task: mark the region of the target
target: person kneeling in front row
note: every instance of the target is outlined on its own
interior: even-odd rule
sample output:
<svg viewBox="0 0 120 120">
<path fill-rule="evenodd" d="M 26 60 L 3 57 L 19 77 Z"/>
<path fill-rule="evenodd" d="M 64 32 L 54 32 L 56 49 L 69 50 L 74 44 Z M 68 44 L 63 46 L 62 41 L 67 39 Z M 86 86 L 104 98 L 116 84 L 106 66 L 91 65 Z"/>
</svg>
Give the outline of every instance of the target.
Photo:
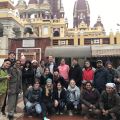
<svg viewBox="0 0 120 120">
<path fill-rule="evenodd" d="M 64 111 L 66 100 L 66 92 L 65 87 L 64 89 L 61 83 L 62 82 L 58 82 L 57 85 L 57 90 L 56 88 L 53 92 L 53 97 L 55 110 L 56 114 L 61 114 L 62 115 Z"/>
<path fill-rule="evenodd" d="M 74 115 L 73 114 L 73 111 L 75 111 L 79 109 L 80 107 L 80 90 L 76 85 L 76 83 L 74 79 L 72 79 L 71 78 L 70 83 L 67 90 L 67 109 L 68 111 L 70 116 Z"/>
<path fill-rule="evenodd" d="M 85 117 L 83 118 L 87 119 L 91 116 L 97 115 L 94 117 L 97 117 L 99 119 L 100 114 L 99 103 L 100 95 L 97 89 L 93 88 L 93 86 L 91 82 L 89 82 L 91 81 L 87 82 L 84 84 L 84 88 L 81 93 L 81 100 L 82 104 L 81 105 L 82 109 L 82 113 L 81 114 Z"/>
<path fill-rule="evenodd" d="M 116 87 L 114 83 L 107 83 L 106 86 L 106 90 L 102 92 L 100 99 L 100 108 L 102 112 L 102 119 L 100 120 L 120 120 L 120 97 L 116 92 Z"/>
<path fill-rule="evenodd" d="M 40 85 L 38 81 L 35 81 L 34 86 L 30 88 L 29 87 L 25 95 L 25 102 L 27 113 L 27 114 L 31 115 L 29 114 L 35 114 L 39 115 L 44 111 L 43 107 L 44 109 L 42 99 L 42 88 L 41 90 Z M 44 116 L 43 115 L 44 119 L 45 120 L 50 120 L 48 119 Z"/>
</svg>

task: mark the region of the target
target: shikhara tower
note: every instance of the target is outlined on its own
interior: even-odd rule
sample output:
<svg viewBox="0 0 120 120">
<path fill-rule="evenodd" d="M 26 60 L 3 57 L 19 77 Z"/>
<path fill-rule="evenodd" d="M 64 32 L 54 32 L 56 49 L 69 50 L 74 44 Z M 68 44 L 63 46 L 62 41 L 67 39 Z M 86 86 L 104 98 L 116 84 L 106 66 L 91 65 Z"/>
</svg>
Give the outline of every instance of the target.
<svg viewBox="0 0 120 120">
<path fill-rule="evenodd" d="M 81 22 L 84 21 L 86 25 L 87 24 L 89 27 L 90 23 L 90 10 L 89 5 L 87 0 L 77 0 L 74 5 L 73 16 L 73 27 L 78 27 Z"/>
</svg>

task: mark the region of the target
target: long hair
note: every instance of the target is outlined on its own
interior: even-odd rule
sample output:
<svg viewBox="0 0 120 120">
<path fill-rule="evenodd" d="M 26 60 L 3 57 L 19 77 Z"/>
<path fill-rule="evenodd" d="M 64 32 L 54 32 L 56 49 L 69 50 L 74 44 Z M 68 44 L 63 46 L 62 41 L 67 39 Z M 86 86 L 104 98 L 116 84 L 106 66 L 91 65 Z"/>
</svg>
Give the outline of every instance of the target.
<svg viewBox="0 0 120 120">
<path fill-rule="evenodd" d="M 45 86 L 45 95 L 48 96 L 49 96 L 50 89 L 52 93 L 53 90 L 53 85 L 52 83 L 50 88 L 47 87 L 47 83 Z"/>
<path fill-rule="evenodd" d="M 25 69 L 27 64 L 29 63 L 29 69 L 32 69 L 32 64 L 30 60 L 27 60 L 24 65 L 23 68 L 24 69 Z"/>
</svg>

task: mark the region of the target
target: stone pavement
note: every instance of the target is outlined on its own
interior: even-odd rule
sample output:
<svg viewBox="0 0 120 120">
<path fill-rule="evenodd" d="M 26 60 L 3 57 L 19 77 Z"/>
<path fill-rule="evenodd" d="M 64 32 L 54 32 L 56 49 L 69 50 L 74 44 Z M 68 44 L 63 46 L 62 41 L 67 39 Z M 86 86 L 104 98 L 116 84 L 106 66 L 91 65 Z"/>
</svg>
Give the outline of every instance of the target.
<svg viewBox="0 0 120 120">
<path fill-rule="evenodd" d="M 41 118 L 37 118 L 33 117 L 25 116 L 23 111 L 24 103 L 23 105 L 23 101 L 21 98 L 18 103 L 17 107 L 16 111 L 17 109 L 17 112 L 14 116 L 14 120 L 43 120 Z M 58 116 L 53 116 L 49 117 L 50 119 L 51 120 L 83 120 L 83 118 L 79 116 L 75 115 L 76 116 L 71 116 L 71 117 L 67 115 L 56 115 Z M 9 119 L 4 116 L 3 115 L 1 119 L 0 117 L 0 120 L 7 120 Z"/>
<path fill-rule="evenodd" d="M 14 116 L 14 120 L 17 120 L 19 117 L 23 116 L 23 105 L 24 107 L 23 102 L 21 98 L 18 103 L 17 108 L 17 110 L 16 108 L 17 112 Z M 8 120 L 8 118 L 7 117 L 2 115 L 2 118 L 1 116 L 0 120 Z"/>
</svg>

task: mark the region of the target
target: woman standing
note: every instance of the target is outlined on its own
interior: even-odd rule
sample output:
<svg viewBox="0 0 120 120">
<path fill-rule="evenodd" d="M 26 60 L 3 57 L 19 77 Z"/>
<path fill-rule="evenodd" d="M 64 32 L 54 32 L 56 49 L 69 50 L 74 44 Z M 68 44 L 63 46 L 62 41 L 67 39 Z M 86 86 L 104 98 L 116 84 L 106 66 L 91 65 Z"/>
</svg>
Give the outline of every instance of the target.
<svg viewBox="0 0 120 120">
<path fill-rule="evenodd" d="M 40 77 L 40 83 L 43 88 L 46 84 L 47 79 L 50 78 L 52 81 L 53 84 L 53 76 L 50 72 L 50 70 L 47 66 L 44 70 L 44 74 Z"/>
<path fill-rule="evenodd" d="M 57 69 L 55 69 L 53 73 L 53 82 L 54 88 L 57 88 L 57 84 L 59 81 L 64 88 L 65 86 L 65 81 L 63 77 L 59 75 L 59 70 Z"/>
<path fill-rule="evenodd" d="M 25 92 L 26 92 L 28 87 L 33 85 L 34 81 L 34 71 L 33 71 L 31 62 L 28 60 L 27 60 L 24 65 L 22 71 L 22 82 L 23 94 L 23 98 L 24 100 Z"/>
<path fill-rule="evenodd" d="M 40 79 L 41 75 L 43 75 L 44 74 L 45 64 L 44 60 L 41 60 L 39 65 L 36 71 L 36 73 L 35 77 L 39 79 Z"/>
<path fill-rule="evenodd" d="M 65 87 L 67 88 L 69 80 L 69 70 L 70 68 L 68 67 L 70 66 L 65 63 L 65 59 L 63 58 L 62 57 L 60 64 L 60 66 L 58 66 L 60 76 L 62 76 L 64 78 L 65 82 Z"/>
<path fill-rule="evenodd" d="M 83 78 L 82 83 L 84 84 L 86 82 L 90 81 L 92 83 L 94 78 L 95 68 L 92 67 L 90 61 L 87 60 L 86 62 L 85 60 L 84 67 L 82 70 L 82 76 Z"/>
</svg>

